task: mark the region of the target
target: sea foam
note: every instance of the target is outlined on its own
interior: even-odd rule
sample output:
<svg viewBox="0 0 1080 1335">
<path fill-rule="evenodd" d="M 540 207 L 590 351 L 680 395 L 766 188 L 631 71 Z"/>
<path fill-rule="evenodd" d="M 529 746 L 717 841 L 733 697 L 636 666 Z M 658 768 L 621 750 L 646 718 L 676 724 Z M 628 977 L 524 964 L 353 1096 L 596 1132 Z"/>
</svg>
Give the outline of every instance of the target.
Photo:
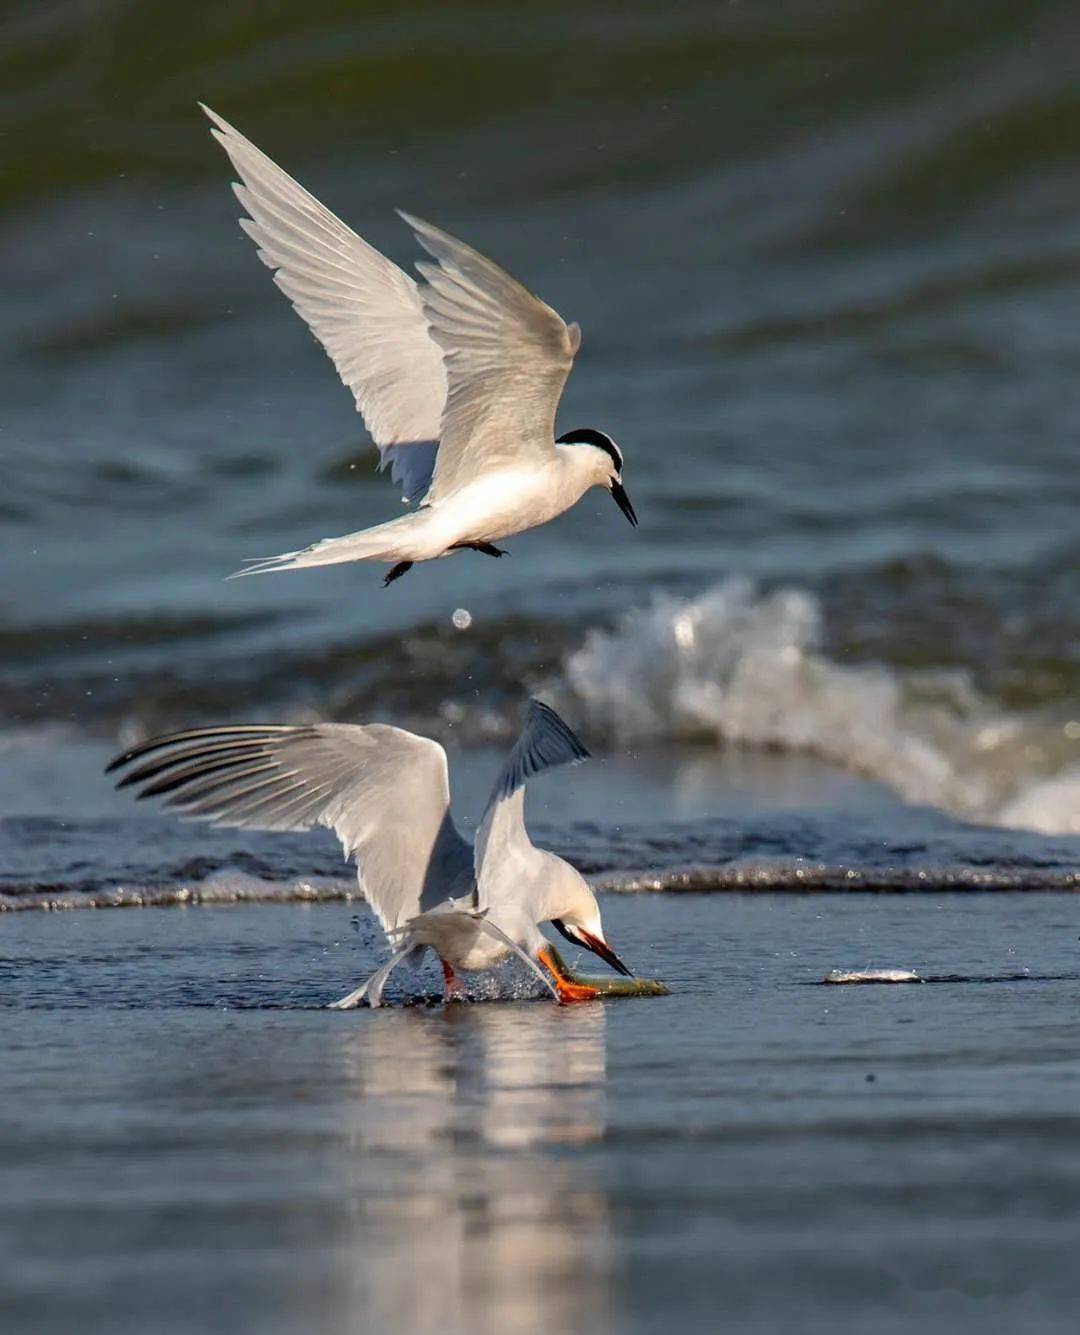
<svg viewBox="0 0 1080 1335">
<path fill-rule="evenodd" d="M 1076 745 L 1068 722 L 1007 712 L 984 699 L 965 670 L 901 670 L 880 664 L 844 664 L 830 658 L 825 648 L 821 607 L 812 593 L 791 587 L 761 593 L 749 580 L 728 579 L 693 597 L 656 596 L 648 606 L 624 614 L 612 629 L 594 629 L 568 658 L 553 693 L 585 716 L 587 726 L 621 745 L 677 740 L 811 754 L 882 783 L 910 802 L 929 805 L 968 819 L 1056 833 L 1080 831 L 1080 767 L 1068 764 Z"/>
</svg>

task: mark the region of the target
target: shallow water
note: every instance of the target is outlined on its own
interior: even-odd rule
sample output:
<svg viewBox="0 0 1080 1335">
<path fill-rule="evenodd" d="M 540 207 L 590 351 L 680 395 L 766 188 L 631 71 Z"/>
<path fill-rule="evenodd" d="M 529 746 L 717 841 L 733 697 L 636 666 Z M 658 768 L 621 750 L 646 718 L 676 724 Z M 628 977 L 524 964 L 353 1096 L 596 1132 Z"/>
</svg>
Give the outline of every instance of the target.
<svg viewBox="0 0 1080 1335">
<path fill-rule="evenodd" d="M 1076 898 L 1080 862 L 1079 191 L 1074 57 L 1080 20 L 1068 1 L 742 5 L 404 3 L 251 7 L 106 0 L 13 12 L 4 32 L 5 168 L 0 177 L 0 909 L 206 900 L 217 906 L 144 912 L 0 913 L 0 1236 L 5 1332 L 401 1332 L 714 1330 L 1073 1331 L 1077 1306 Z M 391 208 L 414 209 L 487 250 L 585 331 L 558 427 L 602 426 L 622 444 L 639 530 L 597 496 L 492 562 L 468 553 L 415 571 L 387 592 L 370 568 L 222 582 L 244 560 L 364 526 L 396 511 L 347 394 L 238 231 L 227 166 L 193 103 L 205 98 L 401 264 L 416 257 Z M 470 830 L 529 692 L 543 692 L 581 732 L 596 762 L 530 787 L 530 828 L 609 889 L 748 890 L 754 894 L 608 894 L 604 916 L 622 955 L 673 984 L 672 998 L 561 1011 L 543 1003 L 335 1014 L 322 1010 L 380 958 L 377 934 L 330 837 L 266 838 L 178 826 L 115 795 L 100 771 L 111 752 L 153 730 L 213 721 L 392 720 L 438 736 L 451 750 L 456 816 Z M 908 967 L 937 982 L 899 987 L 819 988 L 827 970 Z"/>
<path fill-rule="evenodd" d="M 318 1008 L 374 963 L 375 949 L 352 930 L 350 908 L 330 905 L 7 917 L 0 995 L 8 1037 L 0 1077 L 0 1243 L 10 1263 L 6 1316 L 20 1332 L 135 1329 L 142 1331 L 653 1331 L 662 1323 L 768 1332 L 797 1318 L 800 1329 L 894 1331 L 1072 1330 L 1080 1289 L 1075 1267 L 1079 1064 L 1073 1040 L 1080 981 L 1076 900 L 1055 896 L 930 896 L 606 897 L 605 926 L 627 960 L 673 985 L 671 998 L 558 1009 L 543 1001 L 335 1013 Z M 847 989 L 817 986 L 828 968 L 901 966 L 958 981 Z"/>
<path fill-rule="evenodd" d="M 958 822 L 936 810 L 902 804 L 890 791 L 803 756 L 723 752 L 700 746 L 634 748 L 531 781 L 526 814 L 533 839 L 569 858 L 604 889 L 706 891 L 739 889 L 928 891 L 942 889 L 1076 891 L 1080 886 L 1080 835 L 1050 836 Z M 0 901 L 2 910 L 182 903 L 359 898 L 355 871 L 345 865 L 338 841 L 327 831 L 275 835 L 186 824 L 113 790 L 101 773 L 110 750 L 99 743 L 69 740 L 9 747 L 9 762 L 0 780 Z M 450 747 L 453 812 L 462 831 L 471 835 L 504 759 L 500 751 Z"/>
</svg>

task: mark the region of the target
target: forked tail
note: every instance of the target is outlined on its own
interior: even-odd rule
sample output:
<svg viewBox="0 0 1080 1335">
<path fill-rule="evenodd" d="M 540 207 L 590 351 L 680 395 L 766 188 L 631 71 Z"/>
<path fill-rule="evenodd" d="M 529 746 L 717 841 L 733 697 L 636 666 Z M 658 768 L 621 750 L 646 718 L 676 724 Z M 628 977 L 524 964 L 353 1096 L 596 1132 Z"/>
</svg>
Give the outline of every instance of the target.
<svg viewBox="0 0 1080 1335">
<path fill-rule="evenodd" d="M 266 558 L 255 558 L 246 562 L 243 568 L 233 573 L 229 578 L 357 561 L 381 561 L 393 563 L 404 560 L 422 560 L 436 554 L 416 541 L 430 520 L 426 511 L 417 511 L 365 530 L 335 538 L 322 539 L 303 549 Z"/>
</svg>

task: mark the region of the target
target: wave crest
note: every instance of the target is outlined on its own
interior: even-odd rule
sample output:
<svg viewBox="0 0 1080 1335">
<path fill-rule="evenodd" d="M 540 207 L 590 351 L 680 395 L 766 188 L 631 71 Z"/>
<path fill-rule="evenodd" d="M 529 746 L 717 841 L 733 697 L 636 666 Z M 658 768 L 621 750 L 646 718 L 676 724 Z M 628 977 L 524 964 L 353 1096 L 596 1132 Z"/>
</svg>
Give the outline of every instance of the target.
<svg viewBox="0 0 1080 1335">
<path fill-rule="evenodd" d="M 967 670 L 898 670 L 878 664 L 838 664 L 824 653 L 821 607 L 814 595 L 793 587 L 760 593 L 750 581 L 729 578 L 693 598 L 658 596 L 645 608 L 625 613 L 613 629 L 594 629 L 568 658 L 556 694 L 575 701 L 593 728 L 622 744 L 682 739 L 811 754 L 881 782 L 910 802 L 927 804 L 967 818 L 1060 833 L 1080 831 L 1080 781 L 1067 764 L 1072 725 L 998 710 L 980 694 Z"/>
</svg>

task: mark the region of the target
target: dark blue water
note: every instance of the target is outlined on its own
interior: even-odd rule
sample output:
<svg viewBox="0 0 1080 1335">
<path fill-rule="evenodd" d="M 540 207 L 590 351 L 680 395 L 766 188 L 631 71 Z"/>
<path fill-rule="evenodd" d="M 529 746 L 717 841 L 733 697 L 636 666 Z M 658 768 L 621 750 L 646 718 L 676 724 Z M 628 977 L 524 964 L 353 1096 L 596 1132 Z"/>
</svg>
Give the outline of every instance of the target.
<svg viewBox="0 0 1080 1335">
<path fill-rule="evenodd" d="M 278 1332 L 343 1330 L 648 1332 L 671 1320 L 697 1328 L 901 1331 L 1072 1330 L 1080 1291 L 1074 1262 L 1080 1170 L 1075 1012 L 1080 995 L 1080 924 L 1073 900 L 1059 895 L 854 896 L 607 897 L 606 932 L 638 969 L 667 978 L 672 997 L 558 1008 L 545 1001 L 334 1013 L 317 1008 L 373 965 L 375 947 L 351 929 L 352 909 L 336 905 L 7 916 L 2 959 L 6 1041 L 0 1080 L 0 1240 L 7 1261 L 5 1320 L 16 1331 Z M 902 966 L 955 981 L 891 987 L 821 987 L 830 967 Z"/>
<path fill-rule="evenodd" d="M 1074 891 L 1080 887 L 1080 838 L 960 823 L 933 808 L 905 805 L 890 792 L 805 757 L 724 753 L 699 746 L 633 749 L 530 782 L 526 813 L 533 839 L 571 859 L 602 889 L 627 891 L 834 890 L 924 891 L 937 889 Z M 330 831 L 276 834 L 188 825 L 113 790 L 101 774 L 110 749 L 101 743 L 53 739 L 45 744 L 11 745 L 12 762 L 0 781 L 0 910 L 360 898 L 355 875 Z M 472 835 L 503 757 L 495 750 L 457 747 L 450 741 L 453 812 L 461 830 Z"/>
<path fill-rule="evenodd" d="M 9 24 L 7 169 L 3 175 L 0 558 L 11 575 L 0 592 L 0 704 L 8 731 L 56 726 L 117 741 L 166 725 L 248 717 L 393 718 L 468 744 L 507 740 L 527 689 L 545 689 L 599 752 L 640 744 L 807 755 L 959 817 L 1058 834 L 1079 829 L 1078 506 L 1080 203 L 1073 60 L 1078 18 L 1069 4 L 850 5 L 547 7 L 542 11 L 421 3 L 347 14 L 313 3 L 301 14 L 154 10 L 117 1 L 25 15 Z M 213 104 L 401 264 L 416 256 L 391 207 L 411 207 L 490 251 L 585 331 L 558 424 L 604 426 L 621 443 L 642 527 L 633 531 L 600 494 L 491 563 L 469 553 L 420 570 L 385 592 L 376 572 L 356 567 L 222 584 L 244 557 L 355 529 L 395 513 L 396 494 L 375 472 L 350 396 L 239 233 L 228 167 L 194 102 Z M 473 616 L 464 633 L 450 623 L 461 606 Z"/>
<path fill-rule="evenodd" d="M 20 1335 L 338 1332 L 731 1331 L 1072 1332 L 1076 1310 L 1078 928 L 1072 895 L 1080 869 L 1080 124 L 1075 87 L 1080 18 L 1071 3 L 588 4 L 209 5 L 15 5 L 4 19 L 0 274 L 0 908 L 206 903 L 137 913 L 0 913 L 0 1242 L 3 1325 Z M 363 567 L 223 583 L 243 559 L 359 528 L 398 511 L 345 389 L 253 255 L 196 99 L 208 101 L 399 263 L 416 257 L 393 206 L 415 210 L 493 255 L 585 332 L 558 425 L 604 427 L 622 445 L 637 531 L 600 495 L 490 562 L 468 553 L 415 571 L 388 591 Z M 559 1010 L 543 1002 L 335 1014 L 321 1008 L 373 968 L 381 943 L 330 838 L 241 835 L 167 822 L 114 793 L 101 772 L 111 752 L 155 730 L 204 722 L 384 719 L 440 737 L 451 753 L 456 817 L 470 830 L 530 691 L 558 704 L 597 758 L 530 793 L 530 828 L 613 891 L 603 897 L 608 934 L 635 968 L 670 982 L 672 997 Z M 825 988 L 828 969 L 915 968 L 921 986 Z"/>
</svg>

